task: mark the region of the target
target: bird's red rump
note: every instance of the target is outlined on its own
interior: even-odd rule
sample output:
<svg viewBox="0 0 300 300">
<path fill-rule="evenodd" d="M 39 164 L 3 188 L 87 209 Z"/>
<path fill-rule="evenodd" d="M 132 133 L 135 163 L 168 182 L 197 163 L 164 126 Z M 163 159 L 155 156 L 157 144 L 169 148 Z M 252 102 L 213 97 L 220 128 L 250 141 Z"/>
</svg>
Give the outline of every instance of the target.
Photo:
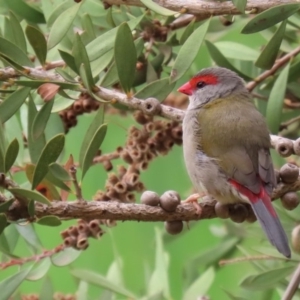
<svg viewBox="0 0 300 300">
<path fill-rule="evenodd" d="M 254 204 L 259 201 L 263 201 L 264 205 L 273 216 L 277 216 L 277 215 L 272 205 L 270 197 L 266 192 L 264 187 L 262 183 L 261 186 L 259 193 L 256 194 L 254 193 L 244 186 L 232 179 L 229 179 L 229 183 L 240 193 L 248 198 L 251 203 Z"/>
<path fill-rule="evenodd" d="M 215 75 L 209 74 L 205 75 L 200 75 L 193 77 L 190 81 L 191 86 L 195 88 L 196 87 L 198 82 L 202 81 L 204 82 L 208 85 L 213 85 L 218 83 L 218 79 Z"/>
</svg>

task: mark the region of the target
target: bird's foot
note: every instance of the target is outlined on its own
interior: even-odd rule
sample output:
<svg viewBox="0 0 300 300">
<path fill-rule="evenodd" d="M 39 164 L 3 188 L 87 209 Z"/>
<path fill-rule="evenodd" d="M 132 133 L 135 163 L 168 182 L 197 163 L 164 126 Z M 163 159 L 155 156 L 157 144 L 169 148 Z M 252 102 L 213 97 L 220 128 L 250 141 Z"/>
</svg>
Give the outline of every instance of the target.
<svg viewBox="0 0 300 300">
<path fill-rule="evenodd" d="M 180 201 L 183 202 L 188 203 L 192 203 L 194 206 L 196 210 L 197 215 L 201 215 L 202 211 L 202 209 L 199 203 L 198 204 L 198 199 L 203 197 L 204 196 L 206 195 L 204 193 L 198 194 L 200 193 L 196 193 L 194 194 L 193 194 L 189 196 L 184 200 Z"/>
</svg>

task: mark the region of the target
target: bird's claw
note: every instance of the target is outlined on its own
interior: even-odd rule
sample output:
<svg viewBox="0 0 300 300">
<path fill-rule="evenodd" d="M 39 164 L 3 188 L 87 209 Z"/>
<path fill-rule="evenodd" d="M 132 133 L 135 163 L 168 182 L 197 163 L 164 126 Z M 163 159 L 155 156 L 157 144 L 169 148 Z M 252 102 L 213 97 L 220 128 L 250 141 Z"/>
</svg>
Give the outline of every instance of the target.
<svg viewBox="0 0 300 300">
<path fill-rule="evenodd" d="M 202 209 L 199 203 L 198 202 L 198 198 L 200 198 L 204 196 L 204 195 L 197 193 L 190 195 L 189 197 L 184 200 L 181 201 L 187 203 L 192 203 L 195 208 L 196 212 L 197 215 L 201 215 L 202 211 Z"/>
</svg>

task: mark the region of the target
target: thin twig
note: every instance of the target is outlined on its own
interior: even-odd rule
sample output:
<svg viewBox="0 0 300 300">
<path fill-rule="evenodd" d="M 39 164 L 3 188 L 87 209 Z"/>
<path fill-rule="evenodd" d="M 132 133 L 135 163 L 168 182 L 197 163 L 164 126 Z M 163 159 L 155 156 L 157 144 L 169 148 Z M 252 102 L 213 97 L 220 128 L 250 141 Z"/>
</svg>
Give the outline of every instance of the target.
<svg viewBox="0 0 300 300">
<path fill-rule="evenodd" d="M 282 300 L 292 300 L 293 297 L 299 286 L 300 282 L 300 264 L 299 264 L 292 277 L 287 287 L 282 298 Z"/>
<path fill-rule="evenodd" d="M 241 257 L 237 258 L 224 260 L 219 261 L 219 265 L 221 266 L 225 266 L 225 265 L 237 263 L 244 262 L 262 260 L 279 260 L 290 261 L 292 260 L 284 257 L 277 257 L 266 255 L 258 255 L 256 256 Z"/>
<path fill-rule="evenodd" d="M 75 166 L 71 166 L 69 170 L 69 172 L 73 180 L 73 182 L 75 189 L 75 194 L 79 202 L 83 202 L 86 203 L 82 195 L 82 191 L 80 186 L 77 180 L 77 175 L 76 177 L 77 170 Z"/>
</svg>

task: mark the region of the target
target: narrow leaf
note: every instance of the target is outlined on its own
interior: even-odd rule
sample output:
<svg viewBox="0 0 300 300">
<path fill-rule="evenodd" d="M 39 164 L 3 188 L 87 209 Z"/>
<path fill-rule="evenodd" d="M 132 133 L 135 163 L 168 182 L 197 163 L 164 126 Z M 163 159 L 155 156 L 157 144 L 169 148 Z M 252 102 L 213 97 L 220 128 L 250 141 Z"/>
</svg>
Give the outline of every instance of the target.
<svg viewBox="0 0 300 300">
<path fill-rule="evenodd" d="M 264 290 L 272 288 L 278 285 L 279 281 L 285 278 L 291 274 L 294 271 L 295 267 L 293 266 L 287 266 L 280 268 L 271 270 L 264 272 L 262 272 L 256 275 L 247 276 L 240 284 L 243 288 L 250 290 Z"/>
<path fill-rule="evenodd" d="M 9 13 L 10 24 L 11 28 L 11 34 L 13 38 L 15 45 L 19 47 L 24 53 L 27 53 L 27 48 L 25 36 L 21 24 L 20 26 L 20 22 L 16 16 L 11 10 Z"/>
<path fill-rule="evenodd" d="M 81 252 L 72 248 L 67 248 L 63 251 L 51 257 L 51 260 L 54 265 L 59 267 L 68 265 L 74 261 L 80 256 Z"/>
<path fill-rule="evenodd" d="M 21 284 L 26 278 L 27 274 L 28 275 L 32 268 L 32 266 L 29 267 L 21 271 L 19 271 L 15 274 L 7 278 L 0 282 L 0 288 L 1 292 L 0 296 L 0 300 L 6 300 L 10 298 L 15 292 Z"/>
<path fill-rule="evenodd" d="M 26 279 L 32 281 L 36 281 L 42 278 L 48 273 L 49 269 L 51 266 L 51 260 L 47 257 L 44 258 L 44 259 L 37 263 L 34 267 L 26 277 Z"/>
<path fill-rule="evenodd" d="M 242 30 L 241 32 L 245 34 L 248 34 L 258 32 L 270 27 L 286 19 L 290 16 L 292 15 L 300 9 L 300 4 L 292 3 L 290 4 L 284 4 L 276 6 L 262 12 L 251 19 Z"/>
<path fill-rule="evenodd" d="M 17 90 L 7 97 L 0 105 L 0 120 L 3 124 L 4 123 L 14 115 L 20 107 L 25 101 L 31 89 L 31 88 L 27 87 L 24 87 Z"/>
<path fill-rule="evenodd" d="M 172 16 L 176 14 L 178 12 L 170 10 L 163 7 L 151 0 L 140 0 L 146 7 L 155 12 L 161 15 L 166 16 Z"/>
<path fill-rule="evenodd" d="M 35 27 L 28 25 L 27 26 L 25 32 L 28 40 L 34 51 L 39 61 L 42 66 L 45 65 L 47 53 L 47 43 L 44 34 L 39 30 Z"/>
<path fill-rule="evenodd" d="M 60 55 L 65 62 L 69 68 L 79 75 L 79 70 L 78 70 L 75 62 L 75 58 L 69 53 L 61 50 L 59 48 L 58 52 L 59 50 Z"/>
<path fill-rule="evenodd" d="M 14 197 L 13 199 L 10 199 L 6 201 L 3 203 L 1 203 L 0 208 L 0 213 L 5 212 L 9 209 L 10 205 L 15 201 Z"/>
<path fill-rule="evenodd" d="M 78 3 L 80 4 L 77 3 L 73 5 L 73 6 L 61 13 L 59 17 L 58 16 L 51 28 L 48 41 L 48 49 L 50 49 L 57 45 L 63 38 L 66 34 L 70 28 L 81 6 L 82 2 Z"/>
<path fill-rule="evenodd" d="M 263 50 L 255 63 L 256 66 L 263 69 L 270 69 L 273 65 L 277 57 L 280 47 L 282 41 L 284 36 L 286 25 L 286 21 L 283 21 L 273 36 L 269 41 L 265 48 Z"/>
<path fill-rule="evenodd" d="M 4 213 L 0 213 L 0 236 L 6 227 L 7 225 L 7 219 L 5 214 Z"/>
<path fill-rule="evenodd" d="M 232 0 L 232 1 L 234 5 L 240 12 L 244 14 L 245 13 L 245 9 L 247 4 L 247 0 Z"/>
<path fill-rule="evenodd" d="M 15 225 L 15 227 L 19 234 L 25 240 L 27 244 L 31 245 L 34 249 L 34 250 L 39 251 L 43 248 L 35 230 L 32 224 L 28 224 L 26 225 Z"/>
<path fill-rule="evenodd" d="M 129 291 L 119 285 L 117 285 L 103 276 L 95 272 L 89 270 L 79 269 L 75 269 L 70 271 L 73 276 L 91 284 L 101 287 L 128 298 L 136 299 L 138 298 Z"/>
<path fill-rule="evenodd" d="M 50 203 L 48 199 L 41 194 L 35 191 L 19 188 L 10 188 L 9 190 L 13 195 L 17 196 L 21 196 L 26 198 L 27 199 L 31 199 L 44 204 L 49 205 L 50 205 Z"/>
<path fill-rule="evenodd" d="M 34 140 L 38 139 L 44 132 L 48 121 L 50 117 L 51 112 L 54 102 L 55 101 L 47 101 L 38 112 L 35 117 L 33 121 L 32 128 L 32 136 Z"/>
<path fill-rule="evenodd" d="M 60 165 L 56 163 L 53 163 L 49 165 L 49 169 L 52 174 L 53 175 L 57 178 L 63 181 L 68 181 L 72 180 L 72 179 L 67 171 Z"/>
<path fill-rule="evenodd" d="M 14 163 L 18 155 L 19 149 L 19 144 L 17 139 L 15 138 L 9 145 L 6 151 L 5 158 L 5 172 L 8 172 Z"/>
<path fill-rule="evenodd" d="M 176 81 L 182 77 L 188 70 L 195 59 L 199 51 L 201 46 L 204 39 L 210 23 L 210 19 L 202 24 L 193 32 L 182 46 L 179 51 L 178 55 L 174 63 L 171 73 L 170 82 Z"/>
<path fill-rule="evenodd" d="M 124 91 L 127 93 L 129 92 L 132 86 L 134 79 L 135 74 L 137 57 L 136 54 L 136 50 L 133 39 L 131 31 L 127 23 L 124 23 L 119 26 L 116 36 L 115 44 L 114 49 L 115 61 L 120 82 L 121 85 Z"/>
<path fill-rule="evenodd" d="M 82 167 L 82 179 L 93 162 L 93 160 L 105 137 L 107 129 L 107 124 L 102 124 L 95 133 L 90 142 L 87 146 L 81 167 Z"/>
<path fill-rule="evenodd" d="M 279 130 L 279 128 L 281 121 L 282 111 L 286 88 L 289 69 L 290 64 L 288 64 L 280 73 L 274 84 L 270 94 L 267 106 L 266 117 L 267 124 L 269 129 L 273 134 L 277 134 Z"/>
<path fill-rule="evenodd" d="M 65 139 L 63 134 L 59 134 L 52 138 L 45 146 L 39 158 L 33 175 L 32 188 L 32 189 L 36 188 L 36 187 L 46 175 L 48 172 L 48 165 L 56 161 L 61 153 L 64 147 L 64 145 Z"/>
<path fill-rule="evenodd" d="M 145 99 L 149 97 L 153 97 L 159 100 L 159 101 L 163 101 L 173 89 L 176 83 L 174 82 L 170 84 L 169 82 L 169 78 L 164 78 L 154 81 L 147 85 L 135 94 L 135 97 L 143 99 Z"/>
</svg>

